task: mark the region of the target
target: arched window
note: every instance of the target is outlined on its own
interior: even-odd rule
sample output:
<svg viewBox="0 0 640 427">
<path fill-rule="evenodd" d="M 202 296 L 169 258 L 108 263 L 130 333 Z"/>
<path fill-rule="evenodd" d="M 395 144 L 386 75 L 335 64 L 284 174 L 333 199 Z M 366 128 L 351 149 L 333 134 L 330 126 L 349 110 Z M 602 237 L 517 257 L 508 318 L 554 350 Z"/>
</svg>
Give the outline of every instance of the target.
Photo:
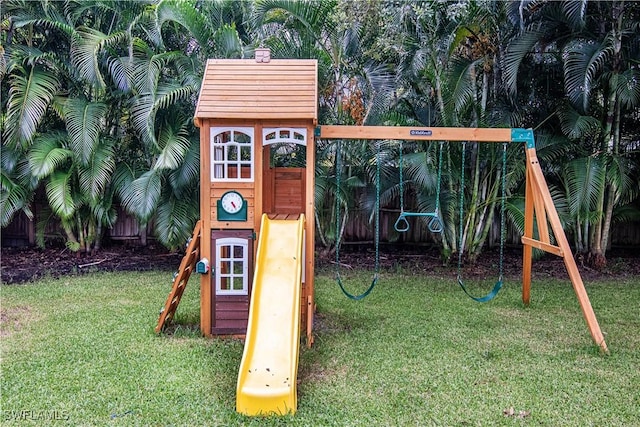
<svg viewBox="0 0 640 427">
<path fill-rule="evenodd" d="M 305 168 L 306 162 L 307 128 L 265 128 L 263 131 L 263 145 L 267 145 L 271 146 L 269 163 L 271 167 L 297 167 Z"/>
</svg>

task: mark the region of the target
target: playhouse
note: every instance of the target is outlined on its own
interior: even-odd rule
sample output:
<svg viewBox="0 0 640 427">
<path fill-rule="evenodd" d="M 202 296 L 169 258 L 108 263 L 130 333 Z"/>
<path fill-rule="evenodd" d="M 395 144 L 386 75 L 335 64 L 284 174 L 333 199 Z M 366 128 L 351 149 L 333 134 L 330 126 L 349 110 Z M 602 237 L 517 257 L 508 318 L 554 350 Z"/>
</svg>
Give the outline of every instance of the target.
<svg viewBox="0 0 640 427">
<path fill-rule="evenodd" d="M 201 226 L 200 258 L 209 260 L 210 268 L 200 276 L 201 294 L 201 331 L 205 336 L 246 334 L 255 258 L 263 214 L 274 220 L 297 220 L 302 213 L 305 219 L 303 274 L 300 307 L 301 330 L 306 331 L 307 339 L 311 341 L 314 264 L 313 256 L 314 240 L 314 129 L 317 123 L 317 60 L 270 60 L 266 51 L 264 56 L 257 55 L 256 59 L 238 60 L 208 59 L 195 115 L 195 121 L 200 130 L 201 186 L 200 194 Z"/>
</svg>

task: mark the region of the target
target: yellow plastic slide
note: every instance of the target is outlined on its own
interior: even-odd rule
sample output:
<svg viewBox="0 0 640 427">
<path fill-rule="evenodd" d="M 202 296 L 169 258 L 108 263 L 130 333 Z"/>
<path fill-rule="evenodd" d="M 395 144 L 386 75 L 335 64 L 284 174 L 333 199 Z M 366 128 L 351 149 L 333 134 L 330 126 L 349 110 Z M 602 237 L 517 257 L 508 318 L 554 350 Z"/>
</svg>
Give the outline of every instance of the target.
<svg viewBox="0 0 640 427">
<path fill-rule="evenodd" d="M 299 220 L 271 220 L 264 214 L 261 220 L 261 226 L 256 259 L 256 264 L 245 345 L 238 376 L 236 406 L 237 412 L 247 415 L 262 415 L 295 413 L 297 406 L 296 384 L 299 352 L 299 327 L 304 215 L 300 215 Z"/>
</svg>

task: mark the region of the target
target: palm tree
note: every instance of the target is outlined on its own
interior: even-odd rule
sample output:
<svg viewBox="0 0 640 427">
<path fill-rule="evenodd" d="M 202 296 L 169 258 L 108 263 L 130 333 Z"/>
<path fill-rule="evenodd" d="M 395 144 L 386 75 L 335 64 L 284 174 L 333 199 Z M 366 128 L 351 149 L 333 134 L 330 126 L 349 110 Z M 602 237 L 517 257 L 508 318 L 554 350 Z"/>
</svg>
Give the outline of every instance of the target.
<svg viewBox="0 0 640 427">
<path fill-rule="evenodd" d="M 270 46 L 273 56 L 291 58 L 317 58 L 319 65 L 319 87 L 320 119 L 321 123 L 360 124 L 374 124 L 379 122 L 391 103 L 393 84 L 392 75 L 387 69 L 366 57 L 361 42 L 361 29 L 355 16 L 349 16 L 350 20 L 345 20 L 341 8 L 348 7 L 350 3 L 280 0 L 261 0 L 256 2 L 252 18 L 253 30 L 260 43 Z M 341 240 L 345 225 L 355 210 L 364 209 L 367 220 L 373 221 L 375 204 L 372 198 L 376 187 L 376 175 L 370 167 L 375 164 L 375 144 L 358 141 L 318 141 L 316 160 L 316 216 L 320 242 L 334 250 L 333 243 Z M 340 222 L 343 226 L 336 230 L 336 197 L 343 217 Z M 342 150 L 342 168 L 336 164 L 338 145 Z M 337 188 L 337 174 L 340 174 L 341 186 Z"/>
<path fill-rule="evenodd" d="M 637 197 L 639 190 L 635 183 L 637 167 L 629 156 L 622 130 L 622 117 L 640 104 L 640 92 L 639 73 L 633 59 L 638 57 L 638 15 L 640 7 L 637 3 L 620 1 L 598 2 L 568 0 L 520 8 L 519 13 L 511 15 L 520 23 L 520 32 L 511 42 L 505 60 L 505 80 L 512 94 L 517 95 L 520 73 L 523 64 L 533 63 L 535 68 L 556 67 L 561 66 L 564 79 L 563 100 L 555 104 L 555 121 L 542 121 L 545 125 L 556 124 L 572 144 L 579 143 L 568 164 L 565 189 L 580 188 L 582 192 L 567 191 L 568 205 L 572 207 L 574 229 L 584 246 L 577 249 L 587 251 L 588 258 L 593 266 L 600 268 L 606 264 L 606 253 L 614 213 Z"/>
<path fill-rule="evenodd" d="M 206 16 L 190 2 L 150 1 L 144 2 L 121 2 L 99 1 L 90 4 L 45 2 L 5 2 L 3 11 L 11 25 L 7 37 L 7 65 L 2 90 L 8 95 L 3 116 L 2 220 L 4 226 L 19 209 L 27 209 L 31 195 L 39 182 L 45 183 L 51 209 L 61 219 L 71 249 L 98 250 L 102 231 L 115 220 L 113 202 L 116 195 L 127 210 L 135 215 L 143 225 L 153 220 L 160 241 L 169 247 L 178 247 L 187 239 L 198 214 L 199 137 L 191 120 L 206 58 L 217 55 L 240 57 L 244 48 L 234 23 L 224 21 L 228 16 L 237 17 L 237 7 L 227 1 L 205 5 Z"/>
<path fill-rule="evenodd" d="M 62 9 L 59 5 L 46 2 L 31 2 L 27 7 L 21 2 L 8 2 L 6 11 L 12 30 L 7 37 L 8 93 L 6 116 L 3 120 L 3 143 L 10 154 L 21 159 L 14 164 L 20 167 L 3 170 L 11 184 L 3 187 L 3 219 L 3 225 L 20 205 L 13 196 L 17 193 L 25 196 L 21 202 L 24 207 L 40 182 L 45 184 L 47 197 L 53 213 L 59 217 L 67 237 L 67 244 L 73 250 L 91 251 L 99 248 L 102 226 L 111 224 L 114 219 L 109 186 L 110 174 L 114 169 L 113 142 L 105 128 L 107 107 L 105 103 L 101 86 L 94 86 L 90 76 L 76 68 L 74 52 L 88 17 L 74 8 Z M 23 191 L 18 193 L 12 176 L 23 178 Z"/>
<path fill-rule="evenodd" d="M 398 7 L 389 6 L 386 10 L 388 25 L 385 29 L 387 44 L 398 53 L 398 108 L 408 116 L 412 116 L 427 126 L 498 127 L 509 127 L 513 125 L 512 110 L 506 101 L 500 77 L 500 59 L 510 28 L 504 21 L 506 10 L 503 2 L 439 2 L 426 1 L 408 3 Z M 500 199 L 501 171 L 501 148 L 491 144 L 467 144 L 465 152 L 469 156 L 462 157 L 462 144 L 455 143 L 444 145 L 444 170 L 441 195 L 444 229 L 441 235 L 443 257 L 448 260 L 457 251 L 464 251 L 472 262 L 478 256 L 489 238 Z M 414 191 L 424 209 L 433 209 L 433 201 L 437 187 L 429 184 L 436 181 L 437 145 L 413 144 L 414 155 L 405 156 L 411 164 L 407 171 L 410 181 L 416 185 Z M 465 192 L 465 205 L 463 211 L 459 210 L 459 200 L 455 195 Z M 510 192 L 516 181 L 510 172 L 507 184 Z M 510 147 L 508 159 L 511 166 L 517 159 Z M 459 215 L 463 215 L 462 239 L 459 227 Z M 465 168 L 466 179 L 463 186 L 461 168 Z"/>
</svg>

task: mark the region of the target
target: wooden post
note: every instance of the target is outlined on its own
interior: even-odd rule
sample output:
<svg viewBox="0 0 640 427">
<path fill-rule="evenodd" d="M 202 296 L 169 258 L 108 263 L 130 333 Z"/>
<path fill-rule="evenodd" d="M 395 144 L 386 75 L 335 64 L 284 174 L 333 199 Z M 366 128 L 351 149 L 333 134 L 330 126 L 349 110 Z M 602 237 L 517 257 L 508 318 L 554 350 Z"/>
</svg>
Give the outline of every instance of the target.
<svg viewBox="0 0 640 427">
<path fill-rule="evenodd" d="M 532 179 L 529 174 L 528 165 L 525 174 L 526 178 L 525 189 L 524 232 L 522 236 L 533 240 L 534 211 L 533 200 Z M 532 246 L 523 243 L 523 261 L 522 284 L 522 301 L 527 307 L 530 303 L 531 276 L 532 262 Z M 527 165 L 529 164 L 530 163 L 528 150 L 526 150 L 527 154 Z"/>
<path fill-rule="evenodd" d="M 314 199 L 315 187 L 315 151 L 316 147 L 314 133 L 315 122 L 313 125 L 308 125 L 307 128 L 308 141 L 307 139 L 306 160 L 305 203 L 305 247 L 306 259 L 305 274 L 307 314 L 306 327 L 307 346 L 311 347 L 314 341 L 313 336 L 313 323 L 315 307 L 315 300 L 314 273 L 315 259 L 314 253 L 315 245 L 315 203 Z"/>
<path fill-rule="evenodd" d="M 211 197 L 210 144 L 210 128 L 211 124 L 210 120 L 204 120 L 200 125 L 200 139 L 201 143 L 200 150 L 200 211 L 201 225 L 200 256 L 208 258 L 209 262 L 213 262 L 211 250 L 211 228 L 210 209 Z M 211 336 L 212 330 L 212 299 L 211 282 L 212 274 L 210 270 L 209 273 L 200 275 L 200 325 L 201 333 L 206 336 Z"/>
</svg>

